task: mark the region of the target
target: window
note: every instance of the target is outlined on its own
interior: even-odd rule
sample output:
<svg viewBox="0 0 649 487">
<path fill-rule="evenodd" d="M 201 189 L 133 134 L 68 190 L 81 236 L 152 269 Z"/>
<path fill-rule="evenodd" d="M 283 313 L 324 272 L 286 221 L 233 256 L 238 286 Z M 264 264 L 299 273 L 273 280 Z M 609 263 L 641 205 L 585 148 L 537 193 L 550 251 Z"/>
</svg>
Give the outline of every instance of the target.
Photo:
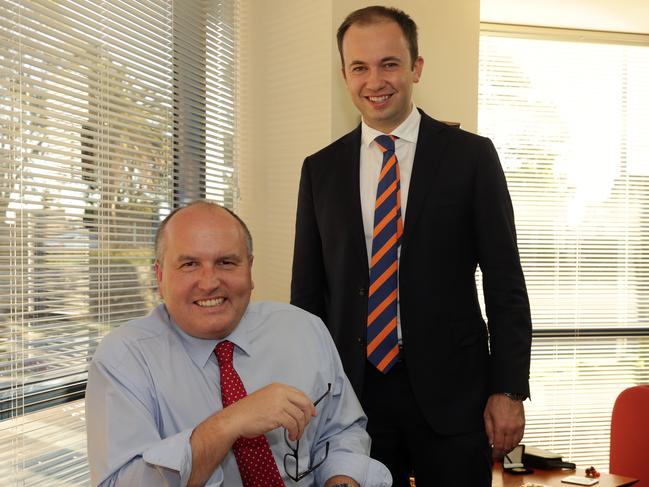
<svg viewBox="0 0 649 487">
<path fill-rule="evenodd" d="M 110 329 L 148 312 L 157 302 L 154 277 L 151 271 L 153 238 L 158 224 L 176 202 L 205 197 L 233 206 L 236 185 L 234 158 L 236 64 L 235 37 L 235 1 L 137 0 L 62 0 L 55 2 L 10 0 L 0 3 L 0 291 L 0 443 L 0 476 L 18 483 L 87 485 L 83 402 L 68 403 L 83 397 L 88 363 L 98 342 Z M 55 418 L 46 408 L 58 405 L 64 412 Z"/>
<path fill-rule="evenodd" d="M 510 27 L 484 24 L 480 41 L 479 132 L 493 139 L 503 162 L 515 210 L 520 251 L 530 297 L 534 330 L 531 376 L 532 401 L 526 403 L 527 425 L 524 443 L 556 451 L 571 461 L 607 470 L 608 462 L 610 416 L 614 399 L 624 387 L 649 382 L 649 266 L 646 256 L 649 249 L 649 95 L 649 36 Z"/>
<path fill-rule="evenodd" d="M 184 203 L 197 199 L 210 199 L 230 207 L 234 206 L 237 189 L 237 177 L 234 169 L 235 149 L 237 68 L 236 59 L 235 27 L 238 17 L 234 0 L 174 0 L 174 80 L 174 153 L 175 171 L 174 194 L 177 203 Z"/>
</svg>

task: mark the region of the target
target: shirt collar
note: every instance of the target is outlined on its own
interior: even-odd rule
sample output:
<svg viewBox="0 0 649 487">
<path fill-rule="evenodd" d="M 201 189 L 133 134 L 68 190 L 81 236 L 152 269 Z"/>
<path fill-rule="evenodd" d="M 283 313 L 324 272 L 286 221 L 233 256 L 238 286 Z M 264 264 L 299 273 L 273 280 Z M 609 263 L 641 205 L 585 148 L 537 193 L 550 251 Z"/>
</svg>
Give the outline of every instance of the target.
<svg viewBox="0 0 649 487">
<path fill-rule="evenodd" d="M 246 328 L 246 318 L 248 314 L 248 308 L 236 328 L 227 337 L 218 340 L 214 339 L 204 339 L 195 337 L 188 334 L 180 328 L 169 314 L 165 306 L 164 309 L 164 314 L 168 322 L 180 338 L 183 345 L 187 353 L 196 366 L 204 369 L 213 352 L 216 345 L 222 341 L 226 340 L 230 341 L 247 355 L 250 355 L 250 342 Z"/>
<path fill-rule="evenodd" d="M 407 118 L 390 133 L 400 139 L 412 143 L 416 143 L 418 138 L 418 134 L 421 115 L 419 111 L 413 104 L 411 111 Z M 380 131 L 375 129 L 367 125 L 363 119 L 361 125 L 362 137 L 361 135 L 362 144 L 368 147 L 379 135 L 385 135 Z"/>
</svg>

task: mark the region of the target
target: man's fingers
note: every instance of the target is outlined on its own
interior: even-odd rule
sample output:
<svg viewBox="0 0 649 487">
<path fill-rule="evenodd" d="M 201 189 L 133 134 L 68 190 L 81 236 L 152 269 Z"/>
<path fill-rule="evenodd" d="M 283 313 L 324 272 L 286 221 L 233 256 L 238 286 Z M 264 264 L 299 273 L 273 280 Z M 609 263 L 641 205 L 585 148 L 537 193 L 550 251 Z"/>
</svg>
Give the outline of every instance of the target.
<svg viewBox="0 0 649 487">
<path fill-rule="evenodd" d="M 523 436 L 523 429 L 516 426 L 504 425 L 495 436 L 496 440 L 493 444 L 495 448 L 499 449 L 506 453 L 514 449 L 520 442 Z"/>
<path fill-rule="evenodd" d="M 493 438 L 493 442 L 492 444 L 494 449 L 498 450 L 502 450 L 504 449 L 505 439 L 501 432 L 497 431 L 496 431 Z"/>
<path fill-rule="evenodd" d="M 294 405 L 303 411 L 304 415 L 308 418 L 310 418 L 316 415 L 316 411 L 311 399 L 302 392 L 294 388 L 287 396 L 289 401 Z"/>
<path fill-rule="evenodd" d="M 522 441 L 524 434 L 524 427 L 522 427 L 518 429 L 518 430 L 516 438 L 516 445 L 517 445 Z"/>
<path fill-rule="evenodd" d="M 484 412 L 485 428 L 489 441 L 493 448 L 493 454 L 494 458 L 501 457 L 513 449 L 521 440 L 523 436 L 525 422 L 523 402 L 514 401 L 502 394 L 493 394 L 488 400 Z"/>
<path fill-rule="evenodd" d="M 489 445 L 493 446 L 494 444 L 494 428 L 492 419 L 487 415 L 485 415 L 485 428 L 488 439 Z"/>
<path fill-rule="evenodd" d="M 302 437 L 304 430 L 311 419 L 317 414 L 311 399 L 301 391 L 285 384 L 275 383 L 262 388 L 230 406 L 230 408 L 236 408 L 237 412 L 244 417 L 241 421 L 241 436 L 252 437 L 268 432 L 280 426 L 286 428 L 290 440 L 294 441 Z"/>
<path fill-rule="evenodd" d="M 289 433 L 289 439 L 294 440 L 300 439 L 306 426 L 310 420 L 310 416 L 307 416 L 303 410 L 293 404 L 289 404 L 286 408 L 284 418 L 282 423 Z"/>
<path fill-rule="evenodd" d="M 298 431 L 296 437 L 291 437 L 292 440 L 301 438 L 304 429 L 311 419 L 311 418 L 315 416 L 315 408 L 310 398 L 300 391 L 296 389 L 294 389 L 287 394 L 288 403 L 285 410 L 298 422 Z"/>
<path fill-rule="evenodd" d="M 288 438 L 292 441 L 298 440 L 301 436 L 303 429 L 301 429 L 298 421 L 294 417 L 287 413 L 284 413 L 282 417 L 279 420 L 280 424 L 285 428 L 288 434 Z"/>
</svg>

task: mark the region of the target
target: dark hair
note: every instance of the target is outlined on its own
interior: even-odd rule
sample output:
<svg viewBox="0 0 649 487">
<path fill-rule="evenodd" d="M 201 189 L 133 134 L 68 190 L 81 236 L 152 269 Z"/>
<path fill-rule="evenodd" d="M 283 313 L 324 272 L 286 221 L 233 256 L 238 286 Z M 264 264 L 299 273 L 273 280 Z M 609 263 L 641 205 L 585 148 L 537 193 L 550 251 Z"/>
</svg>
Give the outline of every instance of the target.
<svg viewBox="0 0 649 487">
<path fill-rule="evenodd" d="M 183 209 L 199 205 L 203 205 L 217 209 L 221 209 L 233 216 L 240 225 L 244 233 L 247 249 L 249 256 L 253 256 L 253 245 L 251 233 L 243 220 L 230 209 L 212 201 L 206 200 L 197 200 L 186 205 L 175 208 L 160 224 L 157 230 L 155 238 L 155 258 L 159 265 L 162 265 L 164 254 L 164 232 L 167 225 L 173 216 Z"/>
<path fill-rule="evenodd" d="M 394 21 L 399 25 L 408 44 L 411 59 L 412 67 L 419 56 L 417 26 L 408 14 L 397 8 L 381 6 L 369 6 L 352 12 L 347 16 L 338 29 L 337 34 L 337 42 L 342 64 L 344 69 L 344 61 L 342 47 L 343 39 L 349 27 L 354 24 L 365 25 L 377 23 L 385 21 Z"/>
</svg>

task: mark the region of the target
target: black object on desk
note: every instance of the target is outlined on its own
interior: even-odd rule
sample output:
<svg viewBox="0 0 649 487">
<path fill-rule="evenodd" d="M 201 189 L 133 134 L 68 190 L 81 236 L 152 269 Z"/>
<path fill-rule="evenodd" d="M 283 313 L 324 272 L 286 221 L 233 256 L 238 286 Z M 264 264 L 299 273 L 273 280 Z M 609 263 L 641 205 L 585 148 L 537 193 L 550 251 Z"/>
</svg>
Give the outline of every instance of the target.
<svg viewBox="0 0 649 487">
<path fill-rule="evenodd" d="M 563 461 L 561 455 L 537 447 L 529 446 L 524 450 L 523 457 L 523 462 L 526 466 L 545 470 L 560 469 L 565 469 L 574 470 L 576 467 L 575 463 Z"/>
</svg>

